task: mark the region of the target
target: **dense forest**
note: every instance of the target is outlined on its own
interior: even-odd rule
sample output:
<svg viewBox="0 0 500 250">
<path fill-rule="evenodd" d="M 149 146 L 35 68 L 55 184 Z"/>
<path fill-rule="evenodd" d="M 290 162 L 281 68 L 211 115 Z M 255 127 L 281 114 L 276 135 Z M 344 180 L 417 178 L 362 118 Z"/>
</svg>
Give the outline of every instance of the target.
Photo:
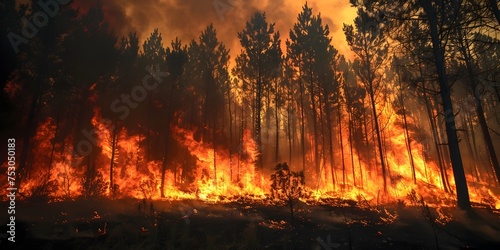
<svg viewBox="0 0 500 250">
<path fill-rule="evenodd" d="M 142 42 L 134 31 L 120 37 L 110 28 L 101 7 L 97 5 L 84 11 L 68 5 L 44 6 L 35 1 L 28 5 L 16 6 L 15 0 L 5 0 L 0 6 L 0 28 L 2 40 L 1 95 L 1 138 L 16 138 L 17 158 L 16 183 L 23 197 L 36 197 L 50 199 L 107 197 L 220 199 L 224 197 L 250 195 L 255 198 L 265 197 L 269 190 L 269 177 L 278 163 L 285 162 L 295 171 L 303 171 L 310 198 L 335 197 L 382 202 L 396 201 L 413 190 L 425 197 L 429 203 L 467 208 L 480 203 L 499 207 L 500 166 L 498 156 L 500 145 L 500 12 L 496 1 L 424 0 L 396 1 L 351 1 L 358 13 L 353 25 L 343 25 L 345 38 L 355 57 L 351 59 L 339 53 L 320 12 L 305 3 L 291 29 L 278 31 L 263 11 L 255 12 L 235 35 L 242 46 L 235 59 L 230 57 L 230 49 L 218 38 L 217 27 L 210 23 L 192 42 L 173 37 L 164 38 L 157 28 Z"/>
</svg>

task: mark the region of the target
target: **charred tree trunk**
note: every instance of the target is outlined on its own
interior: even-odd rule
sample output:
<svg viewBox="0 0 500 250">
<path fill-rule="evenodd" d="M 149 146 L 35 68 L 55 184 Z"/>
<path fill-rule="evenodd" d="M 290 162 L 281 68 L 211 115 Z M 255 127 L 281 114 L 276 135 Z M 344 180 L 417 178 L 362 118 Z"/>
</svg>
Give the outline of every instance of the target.
<svg viewBox="0 0 500 250">
<path fill-rule="evenodd" d="M 444 52 L 441 47 L 441 42 L 439 37 L 437 15 L 431 1 L 419 0 L 427 16 L 430 30 L 434 59 L 437 71 L 443 108 L 446 120 L 445 124 L 448 141 L 448 145 L 456 186 L 458 206 L 462 209 L 470 209 L 471 205 L 470 202 L 469 193 L 466 180 L 460 151 L 458 143 L 458 138 L 456 129 L 450 90 L 448 82 L 444 60 Z"/>
<path fill-rule="evenodd" d="M 110 169 L 110 175 L 109 173 L 110 179 L 109 178 L 110 186 L 110 196 L 113 197 L 116 193 L 117 189 L 116 191 L 114 180 L 114 173 L 113 175 L 114 168 L 114 164 L 117 147 L 118 141 L 118 129 L 116 125 L 117 125 L 115 120 L 115 126 L 113 130 L 111 141 L 111 150 Z"/>
<path fill-rule="evenodd" d="M 244 141 L 243 138 L 245 132 L 246 122 L 246 117 L 244 105 L 241 105 L 241 123 L 239 139 L 239 152 L 238 156 L 237 175 L 237 181 L 239 184 L 240 178 L 240 170 L 243 152 L 244 149 L 243 146 Z"/>
<path fill-rule="evenodd" d="M 472 143 L 474 155 L 476 160 L 479 160 L 479 155 L 478 148 L 476 140 L 476 134 L 474 128 L 474 126 L 472 122 L 472 118 L 470 116 L 468 120 L 468 121 L 470 129 Z M 485 171 L 488 178 L 494 178 L 493 175 L 493 173 L 491 173 L 492 169 L 493 168 L 484 166 L 486 164 L 480 164 L 483 165 Z"/>
<path fill-rule="evenodd" d="M 352 136 L 353 138 L 352 132 L 353 128 L 352 113 L 353 112 L 349 112 L 348 117 L 349 121 L 348 122 L 349 143 L 350 152 L 351 160 L 351 164 L 353 180 L 353 185 L 356 186 L 356 182 L 355 167 L 353 149 L 353 143 Z"/>
<path fill-rule="evenodd" d="M 415 184 L 416 184 L 416 176 L 415 167 L 412 150 L 411 144 L 411 140 L 409 136 L 408 126 L 406 113 L 406 109 L 404 101 L 403 93 L 402 88 L 402 83 L 400 79 L 400 104 L 402 109 L 402 113 L 403 117 L 402 118 L 405 134 L 406 143 L 407 149 L 409 156 L 410 163 L 412 171 L 412 177 Z"/>
<path fill-rule="evenodd" d="M 304 107 L 304 103 L 303 99 L 304 91 L 303 83 L 300 73 L 299 76 L 299 86 L 300 96 L 301 116 L 301 139 L 302 159 L 302 169 L 305 173 L 306 160 L 305 141 L 305 126 Z"/>
<path fill-rule="evenodd" d="M 217 111 L 218 110 L 214 109 L 213 122 L 212 133 L 213 155 L 214 173 L 214 185 L 217 189 L 217 160 L 216 153 L 217 139 L 216 141 L 217 135 L 217 129 L 216 131 L 217 125 Z"/>
<path fill-rule="evenodd" d="M 425 84 L 424 83 L 423 92 L 423 96 L 425 103 L 427 112 L 429 119 L 429 125 L 430 125 L 433 138 L 434 146 L 435 146 L 438 159 L 439 167 L 443 188 L 448 194 L 450 191 L 450 189 L 447 177 L 446 169 L 445 166 L 444 155 L 441 148 L 440 143 L 441 142 L 438 129 L 437 126 L 437 122 L 435 121 L 434 114 L 432 110 L 430 102 L 427 98 L 427 93 L 425 88 Z"/>
<path fill-rule="evenodd" d="M 477 149 L 474 126 L 472 122 L 472 119 L 469 115 L 467 118 L 467 121 L 470 133 L 471 143 L 471 148 L 474 161 L 477 163 L 479 162 L 479 155 Z M 490 168 L 486 168 L 487 171 L 486 172 L 489 177 L 489 171 L 487 170 L 491 170 Z M 475 164 L 476 168 L 476 171 L 478 171 L 477 164 Z"/>
<path fill-rule="evenodd" d="M 378 116 L 376 108 L 375 97 L 372 80 L 370 78 L 368 85 L 369 90 L 368 91 L 370 99 L 372 111 L 373 113 L 373 121 L 374 123 L 377 140 L 378 147 L 379 151 L 379 156 L 380 160 L 383 179 L 383 182 L 384 192 L 387 192 L 387 180 L 386 178 L 387 174 L 383 150 L 382 140 L 380 128 L 379 127 Z"/>
<path fill-rule="evenodd" d="M 468 151 L 469 154 L 472 159 L 469 163 L 471 173 L 474 178 L 475 176 L 475 179 L 478 183 L 480 180 L 479 173 L 477 170 L 477 166 L 476 162 L 478 161 L 475 154 L 474 153 L 471 140 L 469 131 L 474 129 L 470 127 L 470 123 L 467 121 L 469 120 L 468 115 L 463 115 L 463 117 L 462 121 L 464 125 L 465 129 L 466 142 Z"/>
<path fill-rule="evenodd" d="M 368 124 L 366 110 L 363 113 L 363 122 L 364 132 L 365 146 L 364 155 L 367 162 L 370 159 L 367 148 L 370 146 L 370 142 L 368 134 Z M 370 176 L 372 176 L 372 164 L 368 164 L 368 165 Z M 363 107 L 365 107 L 365 101 L 363 98 Z"/>
<path fill-rule="evenodd" d="M 326 157 L 327 157 L 325 145 L 326 145 L 325 141 L 325 137 L 324 118 L 323 109 L 320 107 L 323 107 L 322 99 L 321 96 L 319 102 L 320 108 L 319 112 L 320 110 L 321 136 L 321 141 L 322 145 L 321 149 L 322 159 L 320 170 L 320 173 L 321 175 L 326 172 L 325 169 L 326 161 Z M 318 188 L 319 190 L 320 182 L 321 178 L 319 179 L 318 180 Z M 326 174 L 325 176 L 325 181 L 326 179 Z"/>
<path fill-rule="evenodd" d="M 343 191 L 346 184 L 346 175 L 344 149 L 343 141 L 342 122 L 342 113 L 340 101 L 338 103 L 338 111 L 337 109 L 338 115 L 338 119 L 339 139 L 341 152 L 342 170 L 342 179 L 343 177 L 342 189 Z"/>
<path fill-rule="evenodd" d="M 335 172 L 334 154 L 333 147 L 333 134 L 332 129 L 333 125 L 331 119 L 330 109 L 328 104 L 327 103 L 325 109 L 327 122 L 328 130 L 329 153 L 330 163 L 330 167 L 332 182 L 332 183 L 334 191 L 336 187 L 336 184 L 335 177 L 336 179 Z"/>
<path fill-rule="evenodd" d="M 481 100 L 477 82 L 472 64 L 473 62 L 472 56 L 470 50 L 470 43 L 465 36 L 461 27 L 457 27 L 457 36 L 459 44 L 459 49 L 463 57 L 464 62 L 468 72 L 469 82 L 473 96 L 475 105 L 476 112 L 484 141 L 485 143 L 489 158 L 489 162 L 496 176 L 497 181 L 500 183 L 500 167 L 498 159 L 492 142 L 491 137 L 484 113 L 483 105 Z M 496 9 L 498 13 L 498 8 L 495 3 Z"/>
<path fill-rule="evenodd" d="M 258 77 L 256 85 L 255 111 L 255 115 L 254 120 L 255 128 L 254 134 L 256 139 L 256 143 L 258 148 L 258 153 L 256 165 L 261 171 L 263 167 L 262 146 L 261 129 L 261 121 L 262 99 L 262 82 L 260 69 L 259 67 Z"/>
<path fill-rule="evenodd" d="M 313 124 L 314 142 L 314 154 L 315 172 L 317 177 L 319 176 L 320 168 L 319 159 L 318 154 L 319 156 L 318 140 L 319 134 L 318 136 L 317 121 L 317 114 L 316 107 L 315 94 L 314 87 L 313 74 L 312 69 L 308 69 L 310 70 L 309 74 L 310 86 L 310 97 L 312 108 L 312 112 L 313 116 L 312 120 Z"/>
<path fill-rule="evenodd" d="M 481 101 L 477 93 L 474 94 L 474 95 L 476 110 L 476 112 L 478 116 L 478 120 L 480 125 L 483 138 L 484 141 L 486 146 L 489 157 L 490 163 L 494 172 L 496 176 L 497 182 L 499 182 L 500 184 L 500 167 L 498 159 L 494 148 L 489 130 L 484 113 L 484 112 Z"/>
<path fill-rule="evenodd" d="M 360 177 L 360 186 L 363 190 L 364 184 L 363 175 L 363 171 L 360 158 L 359 152 L 357 148 L 355 146 L 356 153 L 358 157 L 357 156 L 359 169 Z"/>
<path fill-rule="evenodd" d="M 276 164 L 279 160 L 279 149 L 280 145 L 279 140 L 279 121 L 280 123 L 279 116 L 279 106 L 280 108 L 279 99 L 280 91 L 279 86 L 279 82 L 280 81 L 276 80 L 275 91 L 276 91 L 275 96 L 275 123 L 276 121 L 275 129 L 276 137 L 275 136 L 276 143 L 275 154 L 275 158 Z"/>
<path fill-rule="evenodd" d="M 293 137 L 291 122 L 292 122 L 291 115 L 292 115 L 291 108 L 291 103 L 293 103 L 290 98 L 287 109 L 287 133 L 288 143 L 289 159 L 289 163 L 292 167 L 293 166 L 292 161 L 292 151 L 293 147 L 292 140 L 292 135 Z M 289 91 L 289 96 L 291 96 L 291 91 Z"/>
<path fill-rule="evenodd" d="M 233 151 L 232 147 L 233 133 L 233 116 L 231 108 L 231 88 L 229 87 L 227 92 L 228 98 L 228 105 L 229 125 L 229 163 L 230 179 L 231 183 L 233 180 L 233 172 L 232 159 Z"/>
</svg>

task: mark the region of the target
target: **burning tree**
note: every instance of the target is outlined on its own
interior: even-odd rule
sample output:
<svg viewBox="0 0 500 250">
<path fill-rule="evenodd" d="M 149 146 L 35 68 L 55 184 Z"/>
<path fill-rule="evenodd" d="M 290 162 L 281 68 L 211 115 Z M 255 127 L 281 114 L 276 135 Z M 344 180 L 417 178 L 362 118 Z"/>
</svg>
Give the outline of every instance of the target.
<svg viewBox="0 0 500 250">
<path fill-rule="evenodd" d="M 294 228 L 294 208 L 297 203 L 299 198 L 303 197 L 304 192 L 303 194 L 305 183 L 304 171 L 296 172 L 290 171 L 289 167 L 286 162 L 284 163 L 279 163 L 275 168 L 275 173 L 271 175 L 271 197 L 274 199 L 278 199 L 285 202 L 285 204 L 290 207 L 291 220 L 291 224 Z"/>
<path fill-rule="evenodd" d="M 261 199 L 269 195 L 261 189 L 273 185 L 273 196 L 286 200 L 291 207 L 303 190 L 301 173 L 292 173 L 286 164 L 279 164 L 272 180 L 261 175 L 267 166 L 275 166 L 280 158 L 286 158 L 304 172 L 310 171 L 316 201 L 327 201 L 331 198 L 354 199 L 361 195 L 368 201 L 379 200 L 380 190 L 384 188 L 383 201 L 393 202 L 413 188 L 438 205 L 458 198 L 461 208 L 490 199 L 494 208 L 500 208 L 500 204 L 495 185 L 499 179 L 493 153 L 498 143 L 488 134 L 498 130 L 499 123 L 476 116 L 494 117 L 499 98 L 498 89 L 486 88 L 475 95 L 464 112 L 457 112 L 450 103 L 462 100 L 465 93 L 451 84 L 452 80 L 463 84 L 469 92 L 484 84 L 494 84 L 500 68 L 498 64 L 498 39 L 489 35 L 497 31 L 493 15 L 476 20 L 490 11 L 472 3 L 448 1 L 440 6 L 413 0 L 405 4 L 382 1 L 350 1 L 360 10 L 353 24 L 343 27 L 347 42 L 355 59 L 352 63 L 338 51 L 324 19 L 305 4 L 291 28 L 284 49 L 276 26 L 261 11 L 254 14 L 230 44 L 239 42 L 242 51 L 234 54 L 221 40 L 214 25 L 209 25 L 197 39 L 185 45 L 176 37 L 167 49 L 158 28 L 144 41 L 138 40 L 148 32 L 131 33 L 120 41 L 116 34 L 108 31 L 108 24 L 100 5 L 93 7 L 83 13 L 70 9 L 61 11 L 19 52 L 16 65 L 0 76 L 0 95 L 7 98 L 10 109 L 0 112 L 4 125 L 0 132 L 5 137 L 18 137 L 16 184 L 22 194 L 37 194 L 54 198 L 124 197 L 160 199 L 198 198 L 219 201 L 221 197 L 239 197 L 243 194 Z M 0 33 L 18 32 L 22 25 L 20 17 L 0 24 Z M 8 1 L 0 9 L 0 19 L 17 15 L 15 1 Z M 456 133 L 464 133 L 465 143 L 461 153 Z M 21 12 L 36 13 L 39 7 L 35 4 Z M 454 18 L 448 9 L 453 9 L 460 18 Z M 491 154 L 480 154 L 483 147 Z"/>
</svg>

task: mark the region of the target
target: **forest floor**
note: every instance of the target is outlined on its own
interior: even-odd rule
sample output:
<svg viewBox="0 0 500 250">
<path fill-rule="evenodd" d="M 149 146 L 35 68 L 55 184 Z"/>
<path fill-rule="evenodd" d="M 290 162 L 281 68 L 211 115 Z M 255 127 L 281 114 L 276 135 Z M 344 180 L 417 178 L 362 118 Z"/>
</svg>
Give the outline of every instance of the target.
<svg viewBox="0 0 500 250">
<path fill-rule="evenodd" d="M 8 224 L 7 212 L 0 214 L 2 225 L 0 233 L 1 249 L 46 249 L 265 249 L 465 249 L 500 249 L 500 211 L 486 208 L 474 208 L 472 212 L 465 212 L 455 208 L 427 208 L 420 206 L 407 206 L 401 203 L 376 206 L 348 201 L 332 201 L 330 205 L 308 205 L 304 203 L 297 204 L 294 219 L 295 228 L 291 229 L 290 209 L 283 205 L 271 204 L 267 201 L 253 202 L 240 201 L 220 204 L 213 204 L 195 200 L 173 201 L 147 201 L 131 199 L 109 200 L 88 200 L 79 199 L 46 203 L 30 201 L 18 201 L 16 205 L 16 243 L 11 243 L 5 238 Z M 0 202 L 1 206 L 7 208 L 7 202 Z"/>
</svg>

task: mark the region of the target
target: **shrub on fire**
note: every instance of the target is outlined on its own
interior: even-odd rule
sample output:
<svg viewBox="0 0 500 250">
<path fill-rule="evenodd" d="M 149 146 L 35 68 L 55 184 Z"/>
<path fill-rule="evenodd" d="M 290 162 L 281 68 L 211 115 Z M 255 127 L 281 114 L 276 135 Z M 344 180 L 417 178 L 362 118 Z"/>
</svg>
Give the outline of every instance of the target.
<svg viewBox="0 0 500 250">
<path fill-rule="evenodd" d="M 294 227 L 294 207 L 298 202 L 299 198 L 304 198 L 305 177 L 303 171 L 298 172 L 290 171 L 290 169 L 286 162 L 284 163 L 279 163 L 275 168 L 275 173 L 271 175 L 271 197 L 274 201 L 277 199 L 284 202 L 290 208 L 291 218 L 291 226 Z"/>
</svg>

